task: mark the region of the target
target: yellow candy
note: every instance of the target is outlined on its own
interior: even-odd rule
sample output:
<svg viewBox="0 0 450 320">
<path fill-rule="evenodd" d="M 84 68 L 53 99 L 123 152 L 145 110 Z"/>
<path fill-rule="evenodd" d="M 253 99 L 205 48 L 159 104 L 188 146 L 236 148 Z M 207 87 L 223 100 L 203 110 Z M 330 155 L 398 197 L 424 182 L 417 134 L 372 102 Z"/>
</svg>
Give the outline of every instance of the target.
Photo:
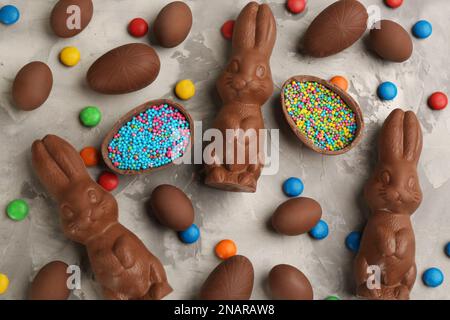
<svg viewBox="0 0 450 320">
<path fill-rule="evenodd" d="M 175 92 L 178 97 L 179 98 L 183 100 L 187 100 L 191 98 L 195 95 L 195 87 L 194 83 L 190 80 L 183 80 L 179 82 L 178 82 L 175 89 Z"/>
<path fill-rule="evenodd" d="M 0 295 L 5 293 L 7 290 L 9 285 L 9 281 L 8 277 L 4 274 L 0 273 Z"/>
<path fill-rule="evenodd" d="M 62 64 L 69 67 L 73 67 L 73 66 L 77 65 L 80 60 L 80 54 L 79 50 L 75 47 L 65 47 L 60 53 L 59 57 Z"/>
</svg>

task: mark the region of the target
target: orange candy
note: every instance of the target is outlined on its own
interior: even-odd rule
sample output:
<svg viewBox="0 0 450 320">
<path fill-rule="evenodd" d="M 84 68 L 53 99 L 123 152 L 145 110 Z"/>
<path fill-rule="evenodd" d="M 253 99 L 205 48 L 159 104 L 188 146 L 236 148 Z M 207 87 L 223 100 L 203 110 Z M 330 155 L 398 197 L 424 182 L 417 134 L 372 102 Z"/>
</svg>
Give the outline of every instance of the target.
<svg viewBox="0 0 450 320">
<path fill-rule="evenodd" d="M 80 155 L 81 156 L 86 167 L 90 167 L 98 165 L 99 161 L 99 153 L 96 148 L 92 147 L 86 147 L 81 150 Z"/>
<path fill-rule="evenodd" d="M 348 87 L 348 83 L 347 79 L 341 76 L 335 76 L 329 81 L 340 88 L 345 91 L 347 91 Z"/>
<path fill-rule="evenodd" d="M 223 260 L 225 260 L 237 254 L 237 248 L 235 243 L 231 240 L 226 239 L 221 241 L 217 244 L 215 248 L 215 252 L 218 257 Z"/>
</svg>

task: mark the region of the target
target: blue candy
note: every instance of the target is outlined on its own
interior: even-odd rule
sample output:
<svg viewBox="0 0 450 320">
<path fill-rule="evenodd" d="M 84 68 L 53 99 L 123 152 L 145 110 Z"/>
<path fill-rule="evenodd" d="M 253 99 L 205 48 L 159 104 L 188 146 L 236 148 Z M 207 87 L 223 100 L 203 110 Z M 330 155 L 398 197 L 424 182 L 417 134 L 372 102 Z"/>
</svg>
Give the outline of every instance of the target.
<svg viewBox="0 0 450 320">
<path fill-rule="evenodd" d="M 7 6 L 3 6 L 0 10 L 0 22 L 1 22 L 6 25 L 11 25 L 15 23 L 19 20 L 20 16 L 20 12 L 19 12 L 18 8 L 12 5 L 5 5 Z"/>
<path fill-rule="evenodd" d="M 195 243 L 199 238 L 200 236 L 200 231 L 197 225 L 193 224 L 189 227 L 189 228 L 185 230 L 178 233 L 180 238 L 184 243 L 189 244 Z"/>
<path fill-rule="evenodd" d="M 422 278 L 423 281 L 426 286 L 434 288 L 439 286 L 443 283 L 444 279 L 444 276 L 441 270 L 437 268 L 433 267 L 428 269 L 423 273 Z"/>
<path fill-rule="evenodd" d="M 283 190 L 287 197 L 296 197 L 302 194 L 303 190 L 304 190 L 304 186 L 302 182 L 299 178 L 292 177 L 288 179 L 283 183 Z"/>
<path fill-rule="evenodd" d="M 311 229 L 309 233 L 312 238 L 319 240 L 325 239 L 328 235 L 329 234 L 329 230 L 328 226 L 326 222 L 322 220 L 320 220 L 316 226 L 312 229 Z"/>
<path fill-rule="evenodd" d="M 359 232 L 353 231 L 355 232 L 352 232 L 346 237 L 345 242 L 347 248 L 351 251 L 355 253 L 358 252 L 360 245 L 361 237 L 361 233 Z"/>
<path fill-rule="evenodd" d="M 412 31 L 414 36 L 420 39 L 425 39 L 429 37 L 432 33 L 433 30 L 432 25 L 431 23 L 425 20 L 420 20 L 422 21 L 419 21 L 413 26 Z"/>
<path fill-rule="evenodd" d="M 377 93 L 380 99 L 385 100 L 393 100 L 397 95 L 397 88 L 395 84 L 391 82 L 383 82 L 378 88 Z"/>
<path fill-rule="evenodd" d="M 445 247 L 445 252 L 448 257 L 450 257 L 450 241 Z"/>
</svg>

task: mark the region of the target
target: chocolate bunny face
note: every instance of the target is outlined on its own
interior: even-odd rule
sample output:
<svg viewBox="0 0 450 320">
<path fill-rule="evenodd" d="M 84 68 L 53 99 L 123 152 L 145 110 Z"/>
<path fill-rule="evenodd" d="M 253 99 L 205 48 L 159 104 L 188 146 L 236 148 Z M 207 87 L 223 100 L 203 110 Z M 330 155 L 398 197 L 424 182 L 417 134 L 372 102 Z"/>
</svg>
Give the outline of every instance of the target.
<svg viewBox="0 0 450 320">
<path fill-rule="evenodd" d="M 269 99 L 273 92 L 273 85 L 271 72 L 269 62 L 275 41 L 276 37 L 276 23 L 270 9 L 267 5 L 259 5 L 254 2 L 250 2 L 241 12 L 235 24 L 233 38 L 232 53 L 232 57 L 226 69 L 216 83 L 220 95 L 224 103 L 238 102 L 243 104 L 262 105 Z"/>
<path fill-rule="evenodd" d="M 77 242 L 86 244 L 92 237 L 100 233 L 113 223 L 117 222 L 118 216 L 118 210 L 117 203 L 111 195 L 95 183 L 88 183 L 83 182 L 75 185 L 62 202 L 60 209 L 62 226 L 65 234 L 72 240 Z"/>
<path fill-rule="evenodd" d="M 384 124 L 379 141 L 379 162 L 373 176 L 367 184 L 364 192 L 366 201 L 372 210 L 389 211 L 393 213 L 412 214 L 420 205 L 422 198 L 422 194 L 416 169 L 422 147 L 422 135 L 419 122 L 413 112 L 404 112 L 398 109 L 393 111 Z"/>
<path fill-rule="evenodd" d="M 40 179 L 46 188 L 60 204 L 61 220 L 65 234 L 72 240 L 85 244 L 92 236 L 101 232 L 118 218 L 117 204 L 113 196 L 104 190 L 90 178 L 80 157 L 70 144 L 58 137 L 49 134 L 44 139 L 36 141 L 32 146 L 33 164 Z"/>
</svg>

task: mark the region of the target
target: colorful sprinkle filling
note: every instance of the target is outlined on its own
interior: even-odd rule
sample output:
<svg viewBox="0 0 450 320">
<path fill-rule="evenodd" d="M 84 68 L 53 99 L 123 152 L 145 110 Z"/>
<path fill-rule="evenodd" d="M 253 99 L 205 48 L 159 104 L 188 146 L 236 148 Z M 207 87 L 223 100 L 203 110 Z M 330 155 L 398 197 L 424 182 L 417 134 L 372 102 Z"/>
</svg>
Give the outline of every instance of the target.
<svg viewBox="0 0 450 320">
<path fill-rule="evenodd" d="M 114 135 L 108 147 L 109 152 L 108 156 L 115 168 L 123 170 L 143 170 L 160 167 L 170 163 L 184 154 L 189 144 L 191 134 L 189 122 L 183 114 L 176 108 L 167 104 L 160 105 L 152 105 L 145 111 L 134 117 L 128 122 L 120 128 L 118 132 Z"/>
<path fill-rule="evenodd" d="M 313 144 L 321 149 L 328 151 L 338 151 L 348 146 L 355 138 L 357 129 L 356 116 L 347 104 L 343 101 L 341 97 L 323 85 L 313 81 L 300 82 L 295 80 L 286 85 L 284 89 L 285 105 L 287 112 L 294 121 L 298 130 L 310 140 Z"/>
</svg>

